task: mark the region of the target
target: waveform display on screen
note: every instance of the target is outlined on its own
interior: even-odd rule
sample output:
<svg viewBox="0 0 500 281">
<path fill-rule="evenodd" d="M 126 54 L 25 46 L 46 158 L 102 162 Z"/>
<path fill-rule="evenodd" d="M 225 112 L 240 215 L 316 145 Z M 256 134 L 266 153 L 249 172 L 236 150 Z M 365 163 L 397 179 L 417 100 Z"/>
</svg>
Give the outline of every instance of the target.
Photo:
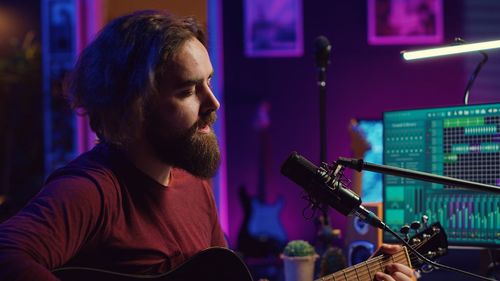
<svg viewBox="0 0 500 281">
<path fill-rule="evenodd" d="M 384 117 L 384 164 L 477 182 L 500 186 L 500 104 L 481 105 L 385 112 Z M 500 195 L 473 190 L 448 186 L 392 176 L 385 176 L 383 192 L 385 222 L 397 231 L 403 225 L 419 219 L 426 214 L 431 222 L 440 221 L 447 233 L 450 244 L 466 246 L 500 246 Z M 394 241 L 388 234 L 384 239 Z"/>
</svg>

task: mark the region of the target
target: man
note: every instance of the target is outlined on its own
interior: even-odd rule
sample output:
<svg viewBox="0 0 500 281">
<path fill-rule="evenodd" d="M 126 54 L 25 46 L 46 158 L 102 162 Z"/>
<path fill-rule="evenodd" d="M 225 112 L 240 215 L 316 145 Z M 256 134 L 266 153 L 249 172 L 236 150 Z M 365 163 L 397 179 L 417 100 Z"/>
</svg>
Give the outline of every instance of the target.
<svg viewBox="0 0 500 281">
<path fill-rule="evenodd" d="M 214 200 L 208 179 L 214 175 L 219 164 L 220 155 L 212 127 L 219 104 L 209 86 L 213 71 L 205 45 L 205 36 L 195 20 L 178 18 L 161 12 L 143 11 L 114 20 L 82 54 L 67 86 L 73 106 L 84 110 L 100 140 L 100 144 L 50 176 L 43 190 L 17 215 L 0 227 L 0 280 L 56 280 L 48 270 L 67 265 L 74 265 L 101 268 L 122 272 L 146 274 L 165 272 L 204 248 L 227 245 L 218 221 Z"/>
<path fill-rule="evenodd" d="M 18 214 L 0 226 L 0 280 L 57 280 L 50 270 L 63 266 L 82 266 L 136 274 L 156 274 L 166 272 L 201 250 L 213 246 L 227 246 L 217 216 L 209 180 L 215 173 L 220 161 L 218 146 L 212 128 L 219 104 L 210 87 L 213 70 L 205 45 L 205 36 L 195 20 L 178 18 L 160 11 L 142 11 L 113 20 L 82 53 L 66 86 L 72 105 L 89 116 L 91 126 L 99 138 L 99 144 L 50 176 L 41 192 Z"/>
</svg>

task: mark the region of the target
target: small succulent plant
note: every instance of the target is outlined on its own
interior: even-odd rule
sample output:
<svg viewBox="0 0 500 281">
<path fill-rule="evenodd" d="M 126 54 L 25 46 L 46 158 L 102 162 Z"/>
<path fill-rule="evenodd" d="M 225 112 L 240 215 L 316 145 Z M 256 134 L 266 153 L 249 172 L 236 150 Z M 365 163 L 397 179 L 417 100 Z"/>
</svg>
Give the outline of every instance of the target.
<svg viewBox="0 0 500 281">
<path fill-rule="evenodd" d="M 283 254 L 283 255 L 291 257 L 294 256 L 308 256 L 315 255 L 316 253 L 314 247 L 306 241 L 302 240 L 293 240 L 289 242 L 288 243 L 284 249 Z"/>
</svg>

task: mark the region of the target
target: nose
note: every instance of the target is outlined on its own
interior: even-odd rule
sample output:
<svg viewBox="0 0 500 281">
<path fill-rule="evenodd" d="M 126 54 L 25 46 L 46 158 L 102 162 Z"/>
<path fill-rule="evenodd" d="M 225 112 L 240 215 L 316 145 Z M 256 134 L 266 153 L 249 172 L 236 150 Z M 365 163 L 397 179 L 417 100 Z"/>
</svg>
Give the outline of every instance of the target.
<svg viewBox="0 0 500 281">
<path fill-rule="evenodd" d="M 220 107 L 220 103 L 214 93 L 210 87 L 210 86 L 207 85 L 205 91 L 204 108 L 204 113 L 210 113 L 214 111 L 217 111 Z"/>
</svg>

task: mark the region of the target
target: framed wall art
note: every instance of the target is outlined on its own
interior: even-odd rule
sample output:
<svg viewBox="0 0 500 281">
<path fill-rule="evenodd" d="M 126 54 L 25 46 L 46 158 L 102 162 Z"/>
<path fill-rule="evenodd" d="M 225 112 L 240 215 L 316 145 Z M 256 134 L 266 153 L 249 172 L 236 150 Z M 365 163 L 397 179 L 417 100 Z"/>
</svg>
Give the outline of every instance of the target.
<svg viewBox="0 0 500 281">
<path fill-rule="evenodd" d="M 408 45 L 415 44 L 433 44 L 442 43 L 443 39 L 443 5 L 442 0 L 368 0 L 368 40 L 369 44 L 374 45 L 404 44 Z"/>
<path fill-rule="evenodd" d="M 244 7 L 244 43 L 246 56 L 251 57 L 293 57 L 302 56 L 303 52 L 303 29 L 302 0 L 245 0 Z"/>
</svg>

